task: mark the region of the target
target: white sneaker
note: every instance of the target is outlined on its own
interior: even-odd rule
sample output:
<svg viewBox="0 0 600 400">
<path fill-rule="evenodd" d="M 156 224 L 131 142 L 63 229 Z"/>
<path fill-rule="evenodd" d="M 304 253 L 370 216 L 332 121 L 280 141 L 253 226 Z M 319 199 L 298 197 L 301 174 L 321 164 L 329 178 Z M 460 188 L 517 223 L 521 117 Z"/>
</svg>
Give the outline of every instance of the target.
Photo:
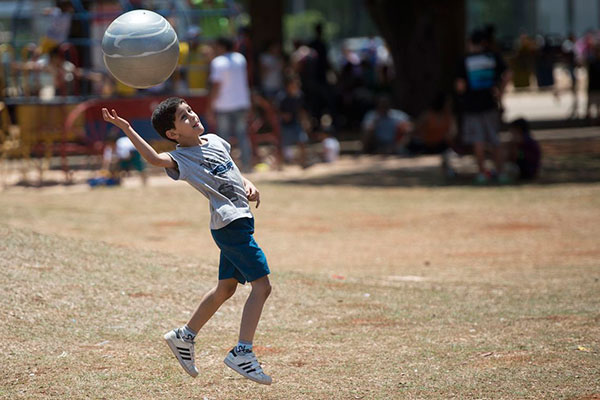
<svg viewBox="0 0 600 400">
<path fill-rule="evenodd" d="M 252 351 L 247 352 L 237 351 L 234 347 L 228 354 L 224 361 L 226 365 L 243 376 L 253 381 L 261 384 L 270 385 L 272 382 L 272 378 L 264 373 L 255 355 Z"/>
<path fill-rule="evenodd" d="M 164 339 L 184 370 L 194 378 L 199 374 L 194 362 L 194 342 L 192 341 L 184 340 L 178 329 L 174 329 L 164 335 Z"/>
</svg>

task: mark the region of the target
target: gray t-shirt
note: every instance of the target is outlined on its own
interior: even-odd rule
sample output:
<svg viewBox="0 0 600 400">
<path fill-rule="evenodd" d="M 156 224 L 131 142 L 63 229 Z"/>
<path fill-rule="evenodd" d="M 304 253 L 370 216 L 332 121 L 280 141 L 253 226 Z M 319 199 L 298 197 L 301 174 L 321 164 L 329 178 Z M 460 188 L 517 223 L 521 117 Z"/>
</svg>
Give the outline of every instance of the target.
<svg viewBox="0 0 600 400">
<path fill-rule="evenodd" d="M 246 196 L 241 173 L 233 161 L 229 153 L 231 148 L 230 144 L 215 134 L 206 134 L 201 136 L 207 140 L 206 144 L 190 147 L 181 147 L 177 145 L 176 149 L 168 153 L 177 164 L 179 168 L 165 168 L 166 172 L 173 180 L 184 180 L 208 198 L 211 216 L 210 229 L 220 229 L 236 219 L 248 217 L 252 218 L 248 200 Z"/>
</svg>

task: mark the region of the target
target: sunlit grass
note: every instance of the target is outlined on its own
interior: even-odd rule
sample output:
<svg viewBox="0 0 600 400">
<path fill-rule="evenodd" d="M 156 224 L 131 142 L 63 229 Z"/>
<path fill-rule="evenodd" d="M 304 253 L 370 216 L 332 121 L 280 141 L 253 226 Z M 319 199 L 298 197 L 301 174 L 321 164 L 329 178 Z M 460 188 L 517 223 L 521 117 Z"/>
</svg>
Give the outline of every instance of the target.
<svg viewBox="0 0 600 400">
<path fill-rule="evenodd" d="M 278 185 L 262 183 L 262 205 L 256 212 L 257 240 L 267 254 L 272 269 L 273 295 L 268 301 L 256 338 L 257 353 L 276 383 L 267 388 L 239 378 L 221 363 L 229 347 L 235 344 L 242 306 L 249 289 L 241 288 L 199 334 L 196 356 L 201 375 L 195 380 L 185 375 L 160 338 L 165 331 L 186 321 L 202 294 L 216 282 L 217 250 L 208 231 L 208 207 L 204 198 L 183 184 L 99 190 L 10 190 L 0 194 L 0 365 L 0 398 L 121 398 L 298 399 L 485 398 L 490 399 L 591 398 L 600 394 L 600 249 L 600 187 L 595 184 L 583 185 L 525 186 L 509 188 L 399 188 Z"/>
</svg>

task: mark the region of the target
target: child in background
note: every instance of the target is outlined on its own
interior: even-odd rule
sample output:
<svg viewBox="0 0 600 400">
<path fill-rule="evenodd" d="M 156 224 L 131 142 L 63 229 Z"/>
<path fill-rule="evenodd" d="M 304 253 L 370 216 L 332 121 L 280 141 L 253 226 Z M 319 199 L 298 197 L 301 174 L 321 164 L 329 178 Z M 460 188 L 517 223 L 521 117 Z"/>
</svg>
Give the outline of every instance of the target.
<svg viewBox="0 0 600 400">
<path fill-rule="evenodd" d="M 211 235 L 221 251 L 218 282 L 216 286 L 205 294 L 196 310 L 186 324 L 165 334 L 164 339 L 184 370 L 194 378 L 198 375 L 194 357 L 194 341 L 200 330 L 226 300 L 234 294 L 238 284 L 251 283 L 252 289 L 243 310 L 238 343 L 228 354 L 224 361 L 226 365 L 245 377 L 261 384 L 271 384 L 271 377 L 265 374 L 252 350 L 254 336 L 265 302 L 271 291 L 269 276 L 270 272 L 265 255 L 253 238 L 254 220 L 248 202 L 256 200 L 256 206 L 260 205 L 260 193 L 252 183 L 241 175 L 230 154 L 231 145 L 215 134 L 206 134 L 198 116 L 183 99 L 172 97 L 161 102 L 152 114 L 152 125 L 162 137 L 178 144 L 176 149 L 168 153 L 158 153 L 114 110 L 102 109 L 104 120 L 112 123 L 123 130 L 146 161 L 153 165 L 165 168 L 167 174 L 174 180 L 184 180 L 208 198 L 211 217 L 210 221 Z M 190 293 L 180 293 L 184 302 Z"/>
<path fill-rule="evenodd" d="M 145 164 L 139 152 L 138 152 L 129 138 L 125 136 L 119 137 L 117 133 L 111 132 L 107 138 L 103 154 L 102 170 L 109 171 L 111 176 L 120 181 L 123 173 L 128 173 L 131 169 L 138 171 L 142 180 L 143 185 L 146 185 L 147 179 Z"/>
<path fill-rule="evenodd" d="M 512 137 L 509 146 L 509 160 L 515 163 L 519 170 L 519 179 L 524 180 L 530 180 L 537 177 L 541 163 L 542 152 L 538 143 L 531 135 L 529 124 L 525 119 L 520 118 L 510 123 L 509 128 Z"/>
<path fill-rule="evenodd" d="M 284 159 L 287 163 L 296 160 L 303 167 L 307 165 L 306 152 L 306 144 L 308 141 L 308 137 L 302 125 L 301 121 L 304 113 L 303 102 L 303 96 L 300 87 L 300 82 L 295 78 L 287 78 L 285 84 L 285 91 L 278 97 L 278 107 L 280 112 L 281 118 L 282 142 Z M 298 147 L 298 157 L 294 157 L 294 146 Z"/>
<path fill-rule="evenodd" d="M 319 152 L 321 160 L 326 163 L 333 163 L 339 159 L 341 148 L 340 143 L 334 134 L 334 129 L 332 125 L 332 117 L 328 114 L 324 114 L 321 118 L 321 125 L 316 136 L 321 143 L 321 148 Z"/>
</svg>

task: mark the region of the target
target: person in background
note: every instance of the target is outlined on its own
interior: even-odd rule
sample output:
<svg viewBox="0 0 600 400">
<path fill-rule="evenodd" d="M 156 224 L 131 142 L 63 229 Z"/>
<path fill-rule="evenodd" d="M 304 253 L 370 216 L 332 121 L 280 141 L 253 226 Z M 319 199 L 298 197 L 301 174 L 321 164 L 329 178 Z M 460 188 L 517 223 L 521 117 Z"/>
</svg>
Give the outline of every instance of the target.
<svg viewBox="0 0 600 400">
<path fill-rule="evenodd" d="M 70 0 L 58 0 L 55 7 L 48 7 L 42 10 L 42 15 L 45 16 L 48 22 L 48 27 L 40 42 L 40 48 L 43 53 L 47 53 L 52 49 L 59 46 L 63 42 L 67 41 L 71 27 L 74 10 Z"/>
<path fill-rule="evenodd" d="M 253 87 L 255 83 L 255 64 L 254 49 L 251 37 L 251 31 L 249 26 L 243 26 L 238 29 L 238 34 L 235 41 L 233 45 L 233 49 L 237 52 L 241 54 L 245 57 L 247 64 L 247 74 L 249 86 Z"/>
<path fill-rule="evenodd" d="M 132 170 L 138 171 L 143 185 L 147 185 L 147 176 L 145 164 L 139 152 L 138 152 L 129 138 L 125 136 L 120 137 L 112 131 L 107 138 L 103 154 L 102 170 L 110 172 L 110 176 L 120 182 L 123 174 L 127 174 Z"/>
<path fill-rule="evenodd" d="M 272 42 L 268 47 L 266 52 L 262 53 L 259 58 L 261 79 L 260 79 L 262 94 L 269 100 L 273 99 L 277 94 L 283 90 L 283 76 L 284 62 L 281 50 L 281 45 L 277 42 Z"/>
<path fill-rule="evenodd" d="M 100 83 L 104 81 L 104 76 L 100 73 L 87 70 L 76 66 L 65 58 L 65 54 L 61 51 L 59 47 L 53 47 L 48 53 L 43 55 L 35 61 L 30 61 L 14 65 L 17 69 L 38 74 L 39 78 L 39 90 L 36 94 L 43 98 L 51 98 L 57 95 L 65 96 L 78 94 L 79 85 L 83 79 Z"/>
<path fill-rule="evenodd" d="M 385 96 L 378 97 L 376 109 L 370 111 L 365 114 L 362 122 L 363 138 L 363 150 L 365 153 L 378 154 L 397 154 L 403 150 L 403 143 L 408 139 L 407 134 L 413 129 L 413 125 L 408 115 L 400 110 L 391 109 L 391 102 L 389 97 Z"/>
<path fill-rule="evenodd" d="M 578 95 L 577 93 L 578 89 L 577 70 L 578 64 L 575 50 L 576 36 L 571 32 L 561 45 L 561 51 L 563 62 L 571 80 L 571 85 L 570 90 L 572 94 L 573 98 L 570 115 L 569 118 L 576 118 L 578 113 Z"/>
<path fill-rule="evenodd" d="M 519 172 L 517 177 L 521 180 L 530 180 L 536 178 L 538 175 L 541 163 L 542 155 L 541 149 L 538 142 L 532 137 L 529 124 L 525 119 L 520 118 L 510 122 L 509 129 L 511 136 L 511 140 L 509 143 L 509 160 L 517 165 Z"/>
<path fill-rule="evenodd" d="M 441 166 L 444 177 L 451 178 L 456 175 L 450 164 L 450 158 L 453 154 L 451 147 L 456 137 L 457 130 L 456 123 L 452 109 L 451 97 L 444 93 L 439 93 L 430 107 L 419 116 L 415 124 L 415 128 L 410 134 L 410 138 L 407 145 L 408 150 L 412 155 L 421 154 L 441 154 L 442 160 Z"/>
<path fill-rule="evenodd" d="M 202 29 L 197 26 L 191 26 L 186 33 L 186 41 L 180 43 L 180 54 L 179 63 L 182 68 L 182 76 L 179 77 L 180 92 L 195 94 L 201 93 L 208 88 L 209 65 L 213 57 L 212 47 L 202 42 L 201 37 Z"/>
<path fill-rule="evenodd" d="M 321 143 L 321 147 L 320 156 L 321 160 L 326 163 L 334 163 L 339 159 L 341 150 L 340 142 L 338 140 L 334 135 L 331 127 L 324 127 L 319 130 L 317 134 L 318 139 Z"/>
<path fill-rule="evenodd" d="M 474 179 L 474 184 L 487 184 L 491 176 L 496 175 L 499 183 L 508 183 L 508 177 L 504 174 L 499 135 L 500 122 L 501 118 L 499 111 L 502 107 L 502 98 L 506 85 L 510 78 L 510 74 L 501 56 L 497 53 L 486 50 L 484 46 L 485 34 L 477 29 L 471 35 L 469 43 L 469 51 L 462 59 L 458 67 L 458 76 L 455 82 L 456 93 L 462 97 L 462 105 L 464 114 L 462 118 L 463 140 L 467 145 L 472 145 L 478 168 L 478 173 Z M 485 167 L 485 156 L 488 149 L 492 154 L 496 169 L 495 173 L 487 171 Z"/>
<path fill-rule="evenodd" d="M 598 44 L 593 47 L 593 51 L 588 58 L 587 62 L 588 76 L 588 99 L 586 107 L 586 118 L 591 121 L 592 115 L 591 111 L 594 106 L 596 114 L 596 121 L 600 121 L 600 44 Z"/>
<path fill-rule="evenodd" d="M 211 61 L 209 81 L 211 85 L 208 98 L 207 120 L 212 127 L 216 125 L 221 135 L 228 141 L 234 138 L 241 152 L 241 170 L 246 173 L 252 169 L 252 152 L 251 145 L 247 130 L 248 113 L 251 105 L 250 98 L 250 93 L 247 76 L 247 67 L 246 58 L 240 53 L 233 51 L 233 41 L 227 38 L 222 37 L 216 40 L 215 48 L 217 56 Z"/>
<path fill-rule="evenodd" d="M 304 100 L 300 87 L 300 81 L 295 77 L 290 77 L 286 79 L 285 90 L 278 98 L 278 108 L 280 113 L 282 138 L 283 155 L 286 162 L 296 162 L 305 168 L 306 164 L 306 144 L 308 141 L 308 136 L 301 122 L 305 119 L 305 113 L 303 104 Z M 298 148 L 298 156 L 294 158 L 294 147 Z"/>
</svg>

